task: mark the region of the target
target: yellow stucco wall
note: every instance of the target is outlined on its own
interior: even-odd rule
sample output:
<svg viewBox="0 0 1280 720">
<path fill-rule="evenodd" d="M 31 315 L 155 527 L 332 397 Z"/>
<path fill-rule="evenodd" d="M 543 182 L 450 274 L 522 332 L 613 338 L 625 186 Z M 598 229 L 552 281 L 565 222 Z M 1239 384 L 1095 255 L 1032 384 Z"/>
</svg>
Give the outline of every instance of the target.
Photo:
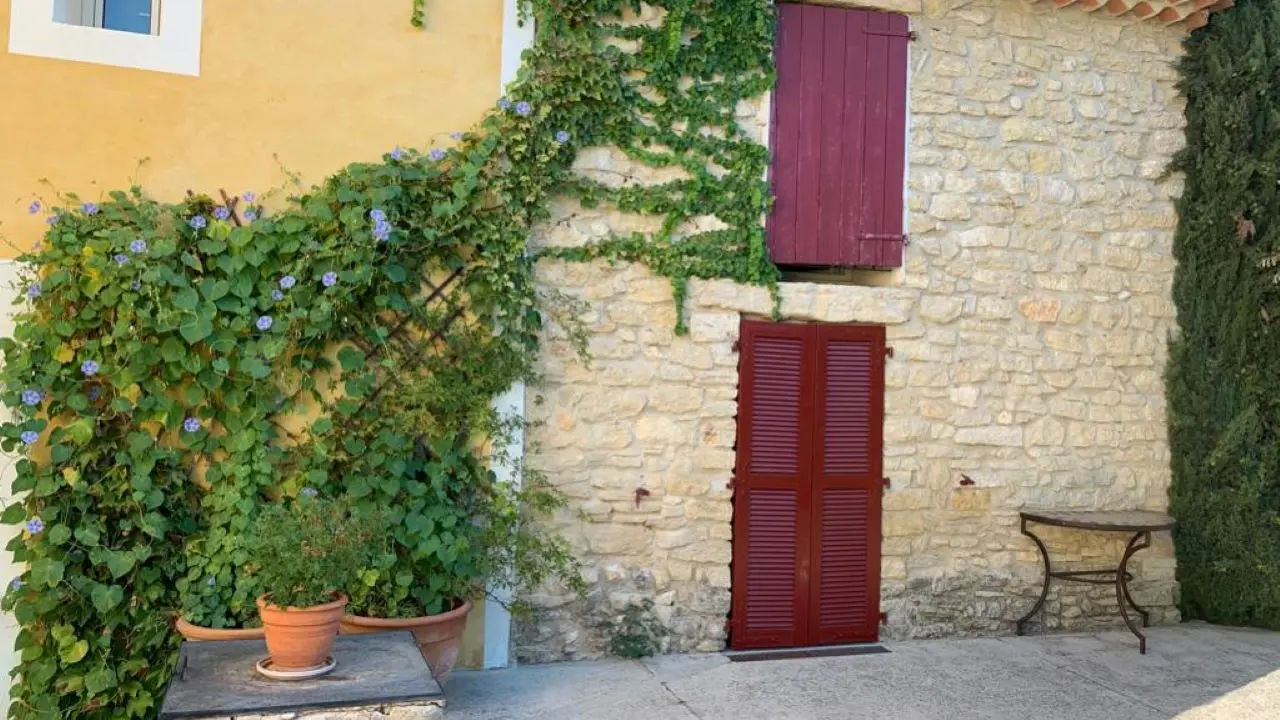
<svg viewBox="0 0 1280 720">
<path fill-rule="evenodd" d="M 420 147 L 472 125 L 498 97 L 503 0 L 438 0 L 428 3 L 428 28 L 419 31 L 408 24 L 412 0 L 313 0 L 286 2 L 251 0 L 206 0 L 200 78 L 9 54 L 8 47 L 10 0 L 0 0 L 0 239 L 0 259 L 17 255 L 9 243 L 26 248 L 40 236 L 44 224 L 25 213 L 32 196 L 51 194 L 38 182 L 45 177 L 57 188 L 92 200 L 137 178 L 155 197 L 176 199 L 188 189 L 204 192 L 262 190 L 284 184 L 281 164 L 311 184 L 351 161 L 374 159 L 397 144 Z"/>
</svg>

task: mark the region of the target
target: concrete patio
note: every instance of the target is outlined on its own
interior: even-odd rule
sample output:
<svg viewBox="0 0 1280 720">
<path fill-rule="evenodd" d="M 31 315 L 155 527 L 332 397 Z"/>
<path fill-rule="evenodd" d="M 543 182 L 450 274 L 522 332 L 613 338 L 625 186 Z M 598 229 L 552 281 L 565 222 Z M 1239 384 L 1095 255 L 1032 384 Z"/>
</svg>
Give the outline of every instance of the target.
<svg viewBox="0 0 1280 720">
<path fill-rule="evenodd" d="M 459 673 L 446 688 L 449 720 L 553 719 L 664 720 L 797 720 L 820 719 L 931 720 L 1157 720 L 1259 720 L 1280 718 L 1280 633 L 1190 624 L 1150 629 L 1148 655 L 1139 656 L 1135 638 L 1123 630 L 1096 634 L 886 643 L 891 653 L 840 657 L 731 663 L 722 655 L 668 656 L 641 662 L 610 661 L 532 666 L 482 673 Z"/>
</svg>

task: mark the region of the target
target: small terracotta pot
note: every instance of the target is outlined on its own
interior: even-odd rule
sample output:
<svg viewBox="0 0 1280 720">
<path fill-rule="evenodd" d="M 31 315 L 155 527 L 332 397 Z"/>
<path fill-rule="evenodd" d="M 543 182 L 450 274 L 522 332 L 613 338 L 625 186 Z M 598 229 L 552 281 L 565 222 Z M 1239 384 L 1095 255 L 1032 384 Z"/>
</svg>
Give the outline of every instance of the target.
<svg viewBox="0 0 1280 720">
<path fill-rule="evenodd" d="M 342 616 L 341 625 L 343 634 L 368 634 L 384 632 L 407 631 L 412 632 L 437 682 L 443 685 L 449 678 L 456 663 L 466 625 L 467 617 L 473 606 L 472 602 L 468 600 L 455 609 L 441 614 L 411 618 L 393 619 L 348 615 Z"/>
<path fill-rule="evenodd" d="M 265 640 L 271 659 L 273 669 L 290 671 L 314 669 L 324 665 L 331 654 L 348 598 L 343 594 L 330 603 L 304 608 L 281 608 L 270 603 L 265 595 L 256 599 L 265 632 Z"/>
<path fill-rule="evenodd" d="M 211 628 L 195 625 L 187 621 L 180 615 L 175 622 L 175 628 L 186 640 L 195 642 L 255 639 L 260 639 L 264 637 L 264 628 L 229 628 L 225 629 Z"/>
</svg>

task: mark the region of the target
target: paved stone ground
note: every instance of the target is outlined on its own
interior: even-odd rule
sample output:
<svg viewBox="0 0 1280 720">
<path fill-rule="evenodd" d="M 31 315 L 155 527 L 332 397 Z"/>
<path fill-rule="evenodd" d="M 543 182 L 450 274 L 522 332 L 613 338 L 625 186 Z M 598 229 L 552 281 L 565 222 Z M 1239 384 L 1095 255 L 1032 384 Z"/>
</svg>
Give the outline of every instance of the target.
<svg viewBox="0 0 1280 720">
<path fill-rule="evenodd" d="M 1148 656 L 1138 655 L 1135 639 L 1123 630 L 1098 634 L 885 643 L 891 653 L 829 658 L 732 663 L 720 655 L 669 656 L 642 662 L 610 661 L 529 666 L 501 671 L 458 673 L 446 689 L 448 720 L 591 720 L 694 720 L 828 720 L 1157 720 L 1274 720 L 1280 717 L 1280 633 L 1190 624 L 1150 629 Z"/>
</svg>

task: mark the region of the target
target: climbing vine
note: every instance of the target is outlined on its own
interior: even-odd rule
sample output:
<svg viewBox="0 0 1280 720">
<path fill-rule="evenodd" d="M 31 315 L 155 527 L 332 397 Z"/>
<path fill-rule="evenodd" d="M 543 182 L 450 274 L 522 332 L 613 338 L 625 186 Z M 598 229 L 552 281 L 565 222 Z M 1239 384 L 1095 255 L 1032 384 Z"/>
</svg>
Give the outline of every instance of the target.
<svg viewBox="0 0 1280 720">
<path fill-rule="evenodd" d="M 262 508 L 306 495 L 337 496 L 380 511 L 395 549 L 366 571 L 351 597 L 358 612 L 395 617 L 440 612 L 458 599 L 505 587 L 517 596 L 553 576 L 574 587 L 581 584 L 566 544 L 525 520 L 563 504 L 536 474 L 523 469 L 522 489 L 498 482 L 490 468 L 517 421 L 493 411 L 492 398 L 532 374 L 544 317 L 564 309 L 537 288 L 527 241 L 557 195 L 657 218 L 658 232 L 611 238 L 586 248 L 543 251 L 565 259 L 642 262 L 669 279 L 681 304 L 691 277 L 719 277 L 772 286 L 778 275 L 765 254 L 761 220 L 767 209 L 766 152 L 739 127 L 739 106 L 770 83 L 772 9 L 769 0 L 534 0 L 526 10 L 540 32 L 508 94 L 471 130 L 425 150 L 393 149 L 377 163 L 354 163 L 304 194 L 276 200 L 221 192 L 162 203 L 136 188 L 93 202 L 66 195 L 48 207 L 33 200 L 32 213 L 45 213 L 50 226 L 42 243 L 23 257 L 25 301 L 12 338 L 0 340 L 2 395 L 15 417 L 0 427 L 0 446 L 20 453 L 14 489 L 24 494 L 1 518 L 23 529 L 10 548 L 26 571 L 11 582 L 3 604 L 18 617 L 21 663 L 10 718 L 149 718 L 156 714 L 179 640 L 170 628 L 175 614 L 215 628 L 251 623 L 258 579 L 239 539 Z M 632 162 L 666 171 L 667 182 L 588 180 L 571 170 L 580 148 L 614 147 Z"/>
</svg>

